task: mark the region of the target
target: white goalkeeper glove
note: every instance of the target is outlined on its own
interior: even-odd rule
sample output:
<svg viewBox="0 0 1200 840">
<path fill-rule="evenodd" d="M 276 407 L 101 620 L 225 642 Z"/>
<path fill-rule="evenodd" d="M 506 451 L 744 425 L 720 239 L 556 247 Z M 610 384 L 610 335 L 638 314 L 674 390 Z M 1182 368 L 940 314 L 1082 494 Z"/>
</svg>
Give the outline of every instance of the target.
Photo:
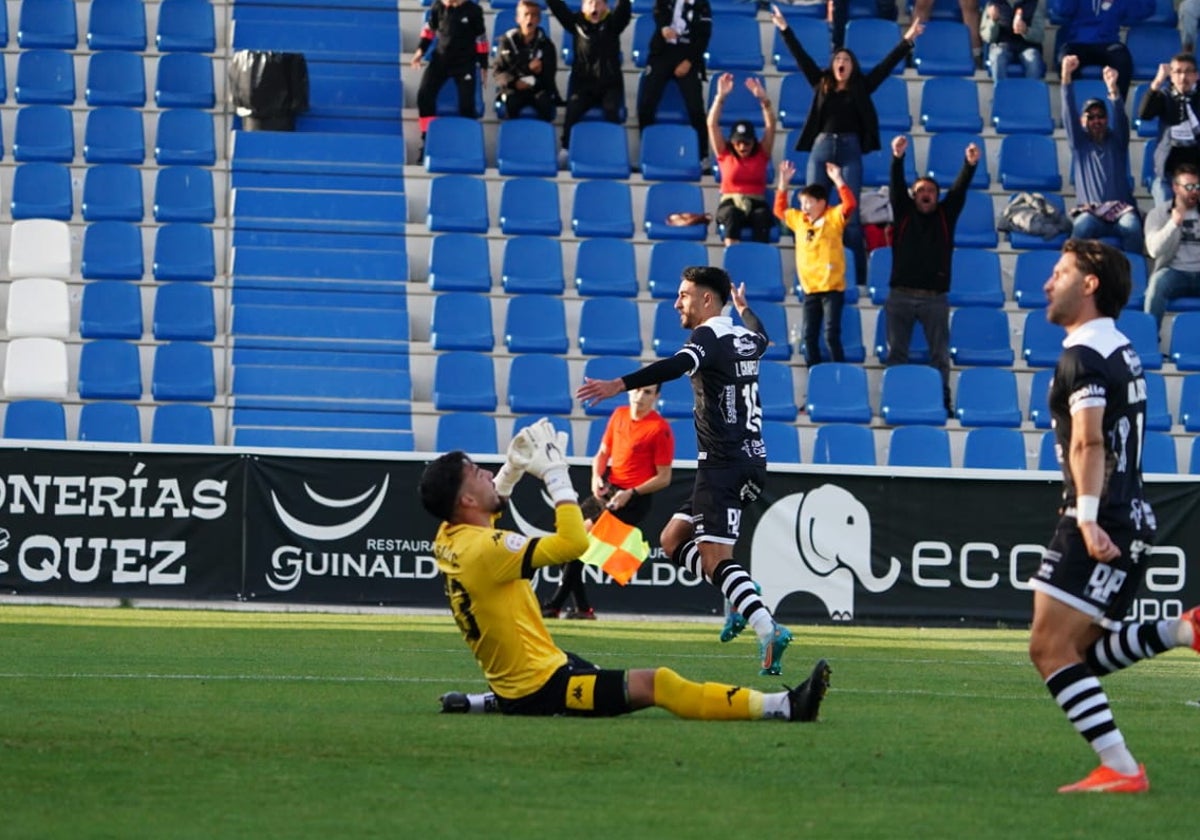
<svg viewBox="0 0 1200 840">
<path fill-rule="evenodd" d="M 569 468 L 565 458 L 568 437 L 565 432 L 558 432 L 546 417 L 529 426 L 521 433 L 527 437 L 532 448 L 526 469 L 529 473 L 542 479 L 548 493 L 555 504 L 562 502 L 578 502 L 578 495 L 570 481 Z"/>
<path fill-rule="evenodd" d="M 506 498 L 510 497 L 516 484 L 527 470 L 532 452 L 532 445 L 523 429 L 520 434 L 514 436 L 508 448 L 505 462 L 496 473 L 493 480 L 495 489 L 500 496 Z"/>
</svg>

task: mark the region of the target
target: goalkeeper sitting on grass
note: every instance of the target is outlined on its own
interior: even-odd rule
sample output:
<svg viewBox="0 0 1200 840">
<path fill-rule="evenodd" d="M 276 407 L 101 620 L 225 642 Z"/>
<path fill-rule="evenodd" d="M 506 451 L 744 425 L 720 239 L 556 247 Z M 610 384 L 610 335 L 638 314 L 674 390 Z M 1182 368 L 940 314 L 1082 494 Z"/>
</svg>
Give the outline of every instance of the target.
<svg viewBox="0 0 1200 840">
<path fill-rule="evenodd" d="M 563 454 L 565 444 L 548 420 L 543 419 L 523 430 L 510 444 L 507 459 L 495 477 L 458 450 L 440 456 L 425 469 L 419 487 L 422 504 L 430 514 L 443 521 L 436 536 L 434 550 L 453 615 L 495 695 L 495 704 L 504 714 L 614 716 L 656 705 L 684 718 L 738 720 L 757 719 L 816 721 L 831 671 L 824 660 L 818 661 L 810 677 L 794 689 L 773 693 L 722 684 L 692 682 L 665 668 L 623 671 L 602 669 L 557 647 L 547 631 L 530 580 L 536 568 L 568 562 L 584 553 L 588 543 L 583 518 Z M 532 539 L 516 532 L 497 530 L 494 525 L 506 498 L 525 471 L 542 480 L 555 506 L 555 534 Z"/>
</svg>

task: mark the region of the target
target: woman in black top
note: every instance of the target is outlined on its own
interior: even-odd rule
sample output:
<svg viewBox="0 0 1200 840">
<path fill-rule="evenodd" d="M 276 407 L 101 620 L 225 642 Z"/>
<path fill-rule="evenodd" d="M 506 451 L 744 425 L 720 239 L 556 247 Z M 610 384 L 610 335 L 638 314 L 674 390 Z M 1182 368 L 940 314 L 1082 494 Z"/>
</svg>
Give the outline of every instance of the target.
<svg viewBox="0 0 1200 840">
<path fill-rule="evenodd" d="M 772 18 L 790 52 L 814 90 L 812 104 L 796 147 L 800 151 L 810 152 L 806 177 L 806 184 L 821 184 L 834 194 L 825 172 L 825 163 L 832 162 L 841 167 L 843 177 L 858 200 L 862 185 L 862 155 L 881 148 L 877 113 L 870 96 L 898 64 L 906 58 L 925 25 L 915 18 L 898 44 L 868 73 L 863 72 L 853 52 L 844 48 L 833 51 L 829 67 L 821 69 L 801 45 L 778 6 L 772 6 Z M 857 208 L 848 221 L 844 236 L 855 257 L 855 279 L 860 286 L 866 280 L 866 257 L 859 213 Z"/>
</svg>

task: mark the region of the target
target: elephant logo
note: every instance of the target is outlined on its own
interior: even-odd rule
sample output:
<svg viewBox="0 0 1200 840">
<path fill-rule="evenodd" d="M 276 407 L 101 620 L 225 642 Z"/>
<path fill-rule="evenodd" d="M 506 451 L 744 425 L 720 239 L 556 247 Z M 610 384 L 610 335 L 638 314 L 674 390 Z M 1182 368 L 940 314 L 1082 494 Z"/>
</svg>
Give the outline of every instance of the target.
<svg viewBox="0 0 1200 840">
<path fill-rule="evenodd" d="M 877 577 L 871 569 L 871 525 L 868 510 L 853 494 L 836 485 L 826 484 L 808 492 L 788 495 L 771 506 L 756 526 L 751 546 L 751 562 L 754 579 L 762 586 L 764 602 L 773 612 L 786 596 L 795 592 L 808 592 L 820 599 L 834 621 L 851 621 L 854 617 L 854 590 L 856 577 L 869 592 L 878 593 L 891 588 L 898 579 L 901 562 L 892 556 L 887 573 Z"/>
</svg>

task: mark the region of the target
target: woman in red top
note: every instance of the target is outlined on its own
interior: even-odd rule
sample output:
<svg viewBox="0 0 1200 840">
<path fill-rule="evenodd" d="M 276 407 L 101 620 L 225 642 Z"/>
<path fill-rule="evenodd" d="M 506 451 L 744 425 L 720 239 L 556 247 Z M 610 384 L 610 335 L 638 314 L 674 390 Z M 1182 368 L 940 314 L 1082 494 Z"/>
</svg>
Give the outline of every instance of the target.
<svg viewBox="0 0 1200 840">
<path fill-rule="evenodd" d="M 598 509 L 602 505 L 623 522 L 635 526 L 643 520 L 652 506 L 648 495 L 669 486 L 675 442 L 670 425 L 654 408 L 661 386 L 656 384 L 628 391 L 630 405 L 617 407 L 610 417 L 599 448 L 593 460 L 592 477 L 593 497 L 583 503 L 586 517 L 589 508 Z M 583 562 L 574 559 L 564 566 L 562 581 L 551 600 L 543 606 L 542 617 L 557 617 L 568 597 L 574 595 L 576 607 L 566 618 L 595 619 L 595 614 L 588 601 L 583 580 Z"/>
<path fill-rule="evenodd" d="M 743 227 L 750 226 L 753 241 L 767 242 L 775 221 L 766 200 L 768 173 L 776 128 L 776 117 L 762 85 L 756 77 L 747 78 L 744 85 L 758 100 L 763 110 L 764 128 L 761 141 L 756 138 L 753 125 L 746 121 L 737 121 L 727 142 L 721 132 L 720 122 L 724 101 L 733 90 L 734 76 L 725 72 L 717 81 L 717 92 L 707 117 L 709 140 L 720 172 L 721 198 L 715 216 L 726 246 L 740 240 Z"/>
</svg>

